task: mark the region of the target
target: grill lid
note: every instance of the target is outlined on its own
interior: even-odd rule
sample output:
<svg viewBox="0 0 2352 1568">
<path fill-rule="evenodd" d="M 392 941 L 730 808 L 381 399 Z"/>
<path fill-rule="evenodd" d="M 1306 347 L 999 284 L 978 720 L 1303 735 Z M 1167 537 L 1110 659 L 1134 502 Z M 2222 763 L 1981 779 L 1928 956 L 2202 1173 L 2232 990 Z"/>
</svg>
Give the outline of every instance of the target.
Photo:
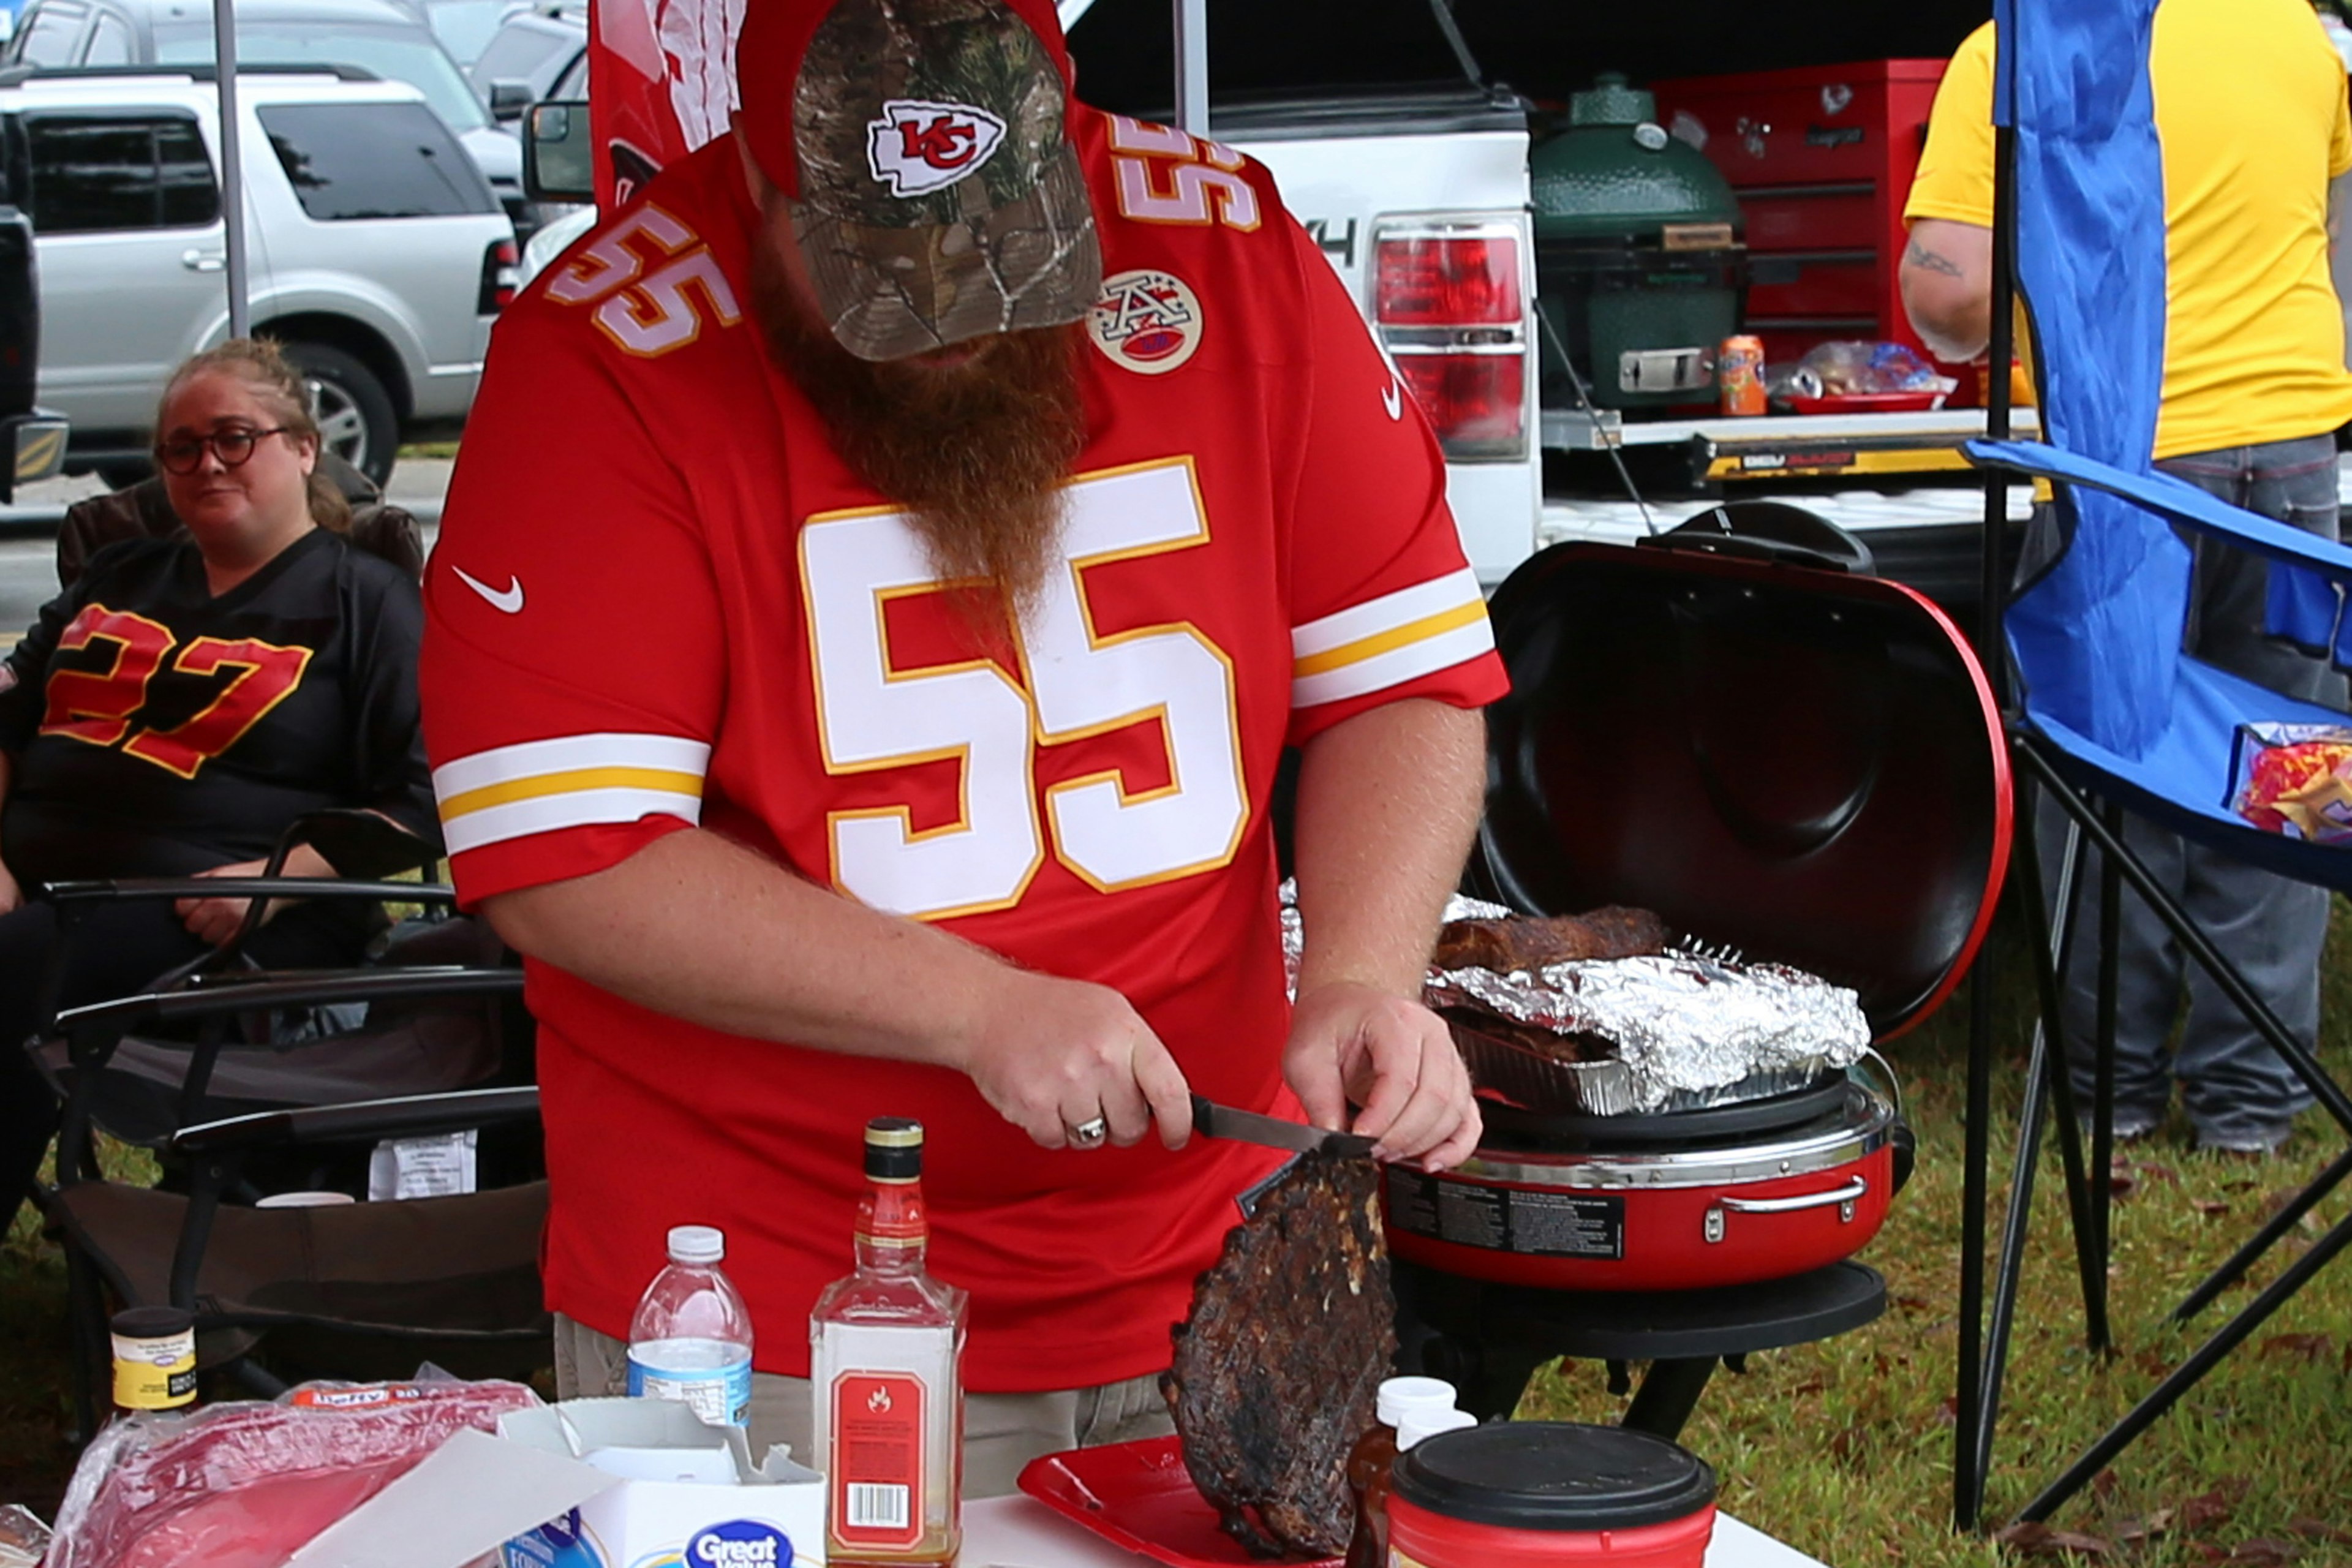
<svg viewBox="0 0 2352 1568">
<path fill-rule="evenodd" d="M 1656 125 L 1653 95 L 1629 87 L 1623 76 L 1610 72 L 1598 78 L 1594 89 L 1572 96 L 1569 129 L 1537 146 L 1530 155 L 1532 197 L 1538 241 L 1625 239 L 1678 249 L 1728 248 L 1740 221 L 1738 202 L 1726 179 L 1703 154 Z"/>
</svg>

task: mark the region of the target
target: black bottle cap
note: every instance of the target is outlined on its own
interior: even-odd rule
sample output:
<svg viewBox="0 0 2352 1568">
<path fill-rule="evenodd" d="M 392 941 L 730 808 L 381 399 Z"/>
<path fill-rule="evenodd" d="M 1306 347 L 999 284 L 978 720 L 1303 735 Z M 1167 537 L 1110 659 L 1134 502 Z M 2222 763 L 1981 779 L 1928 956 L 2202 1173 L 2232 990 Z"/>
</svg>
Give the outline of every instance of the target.
<svg viewBox="0 0 2352 1568">
<path fill-rule="evenodd" d="M 109 1320 L 112 1335 L 131 1340 L 165 1339 L 190 1332 L 194 1327 L 194 1314 L 187 1310 L 167 1306 L 130 1308 L 117 1312 Z"/>
<path fill-rule="evenodd" d="M 1717 1481 L 1711 1468 L 1671 1441 L 1623 1427 L 1551 1422 L 1489 1424 L 1431 1436 L 1400 1457 L 1393 1467 L 1393 1494 L 1432 1513 L 1480 1524 L 1552 1532 L 1623 1530 L 1685 1519 L 1708 1505 L 1716 1496 Z"/>
<path fill-rule="evenodd" d="M 920 1177 L 924 1136 L 922 1125 L 914 1120 L 897 1117 L 878 1117 L 868 1121 L 866 1135 L 865 1173 L 871 1179 L 887 1181 L 914 1181 Z"/>
</svg>

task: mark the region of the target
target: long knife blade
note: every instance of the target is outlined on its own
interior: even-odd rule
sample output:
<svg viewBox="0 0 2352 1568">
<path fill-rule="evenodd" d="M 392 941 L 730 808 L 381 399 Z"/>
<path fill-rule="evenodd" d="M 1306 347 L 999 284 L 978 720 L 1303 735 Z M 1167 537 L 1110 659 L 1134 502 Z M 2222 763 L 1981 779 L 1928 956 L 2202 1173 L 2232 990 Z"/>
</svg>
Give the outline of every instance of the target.
<svg viewBox="0 0 2352 1568">
<path fill-rule="evenodd" d="M 1369 1157 L 1377 1140 L 1359 1134 L 1326 1131 L 1305 1124 L 1223 1106 L 1193 1093 L 1192 1103 L 1195 1129 L 1209 1136 L 1304 1152 L 1320 1152 L 1341 1158 Z"/>
</svg>

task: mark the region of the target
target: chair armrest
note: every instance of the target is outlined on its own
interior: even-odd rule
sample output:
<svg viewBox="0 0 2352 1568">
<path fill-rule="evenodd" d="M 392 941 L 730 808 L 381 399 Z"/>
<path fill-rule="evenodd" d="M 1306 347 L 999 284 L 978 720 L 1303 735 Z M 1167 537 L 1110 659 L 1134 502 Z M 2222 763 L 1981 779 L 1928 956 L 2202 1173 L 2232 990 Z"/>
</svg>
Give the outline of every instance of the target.
<svg viewBox="0 0 2352 1568">
<path fill-rule="evenodd" d="M 381 1000 L 413 1000 L 520 995 L 525 975 L 518 969 L 453 967 L 335 971 L 323 975 L 137 995 L 67 1010 L 58 1014 L 54 1029 L 70 1037 L 96 1034 L 120 1035 L 146 1023 L 181 1021 L 246 1012 Z"/>
<path fill-rule="evenodd" d="M 190 975 L 182 990 L 216 994 L 227 987 L 300 982 L 343 981 L 364 977 L 391 978 L 455 973 L 482 973 L 489 966 L 470 966 L 455 963 L 384 964 L 360 965 L 332 969 L 250 970 L 224 973 L 200 973 Z"/>
<path fill-rule="evenodd" d="M 177 1153 L 199 1158 L 264 1144 L 305 1144 L 436 1136 L 493 1125 L 535 1120 L 539 1113 L 539 1090 L 535 1086 L 475 1089 L 247 1114 L 185 1128 L 174 1135 L 169 1147 Z"/>
<path fill-rule="evenodd" d="M 1969 441 L 1961 448 L 1970 462 L 1979 467 L 1999 468 L 2105 491 L 2141 507 L 2170 522 L 2216 535 L 2269 559 L 2311 570 L 2334 582 L 2352 582 L 2352 551 L 2291 525 L 2249 512 L 2165 473 L 2135 473 L 2042 443 Z"/>
<path fill-rule="evenodd" d="M 218 877 L 215 878 L 83 879 L 52 882 L 44 886 L 44 896 L 57 904 L 191 898 L 269 898 L 354 900 L 381 902 L 408 902 L 451 908 L 456 900 L 454 887 L 438 883 L 358 880 L 332 878 Z"/>
<path fill-rule="evenodd" d="M 340 875 L 352 879 L 381 878 L 398 872 L 429 868 L 441 858 L 441 847 L 375 812 L 362 808 L 333 807 L 307 813 L 296 818 L 282 833 L 268 863 L 274 870 L 295 847 L 306 844 L 321 855 Z"/>
</svg>

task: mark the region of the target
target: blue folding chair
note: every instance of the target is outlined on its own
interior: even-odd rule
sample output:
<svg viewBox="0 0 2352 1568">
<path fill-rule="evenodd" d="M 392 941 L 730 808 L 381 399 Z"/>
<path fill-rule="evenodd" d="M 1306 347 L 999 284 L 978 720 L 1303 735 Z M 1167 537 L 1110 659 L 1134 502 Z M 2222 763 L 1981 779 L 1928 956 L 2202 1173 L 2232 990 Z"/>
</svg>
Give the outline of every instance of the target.
<svg viewBox="0 0 2352 1568">
<path fill-rule="evenodd" d="M 2345 714 L 2276 694 L 2182 652 L 2193 558 L 2176 528 L 2261 554 L 2271 563 L 2268 630 L 2352 663 L 2352 632 L 2341 613 L 2352 552 L 2222 501 L 2152 467 L 2166 334 L 2166 203 L 2147 65 L 2155 0 L 1996 0 L 2000 46 L 1994 115 L 2000 169 L 1995 208 L 1994 363 L 2007 361 L 2011 282 L 2032 305 L 2043 441 L 1985 440 L 1967 448 L 1978 465 L 2050 479 L 2071 532 L 2063 554 L 2000 611 L 1994 593 L 1990 647 L 2006 638 L 2019 688 L 2009 727 L 2018 778 L 2047 791 L 2101 858 L 2100 1072 L 2089 1169 L 2105 1172 L 2109 1153 L 2117 896 L 2126 881 L 2313 1092 L 2322 1109 L 2352 1135 L 2352 1101 L 2121 841 L 2124 813 L 2288 879 L 2352 891 L 2352 854 L 2254 828 L 2231 809 L 2232 748 L 2245 722 L 2346 723 Z M 2067 1164 L 2090 1340 L 2104 1349 L 2107 1183 L 2085 1183 L 2065 1068 L 2037 1039 L 2007 1231 L 1993 1284 L 1989 1346 L 1983 1289 L 1990 1039 L 1982 1029 L 1972 1039 L 1955 1515 L 1963 1528 L 1979 1518 L 2044 1104 L 2054 1099 Z M 2290 1265 L 2021 1512 L 2021 1520 L 2045 1520 L 2352 1241 L 2348 1218 Z M 2200 1312 L 2352 1172 L 2350 1152 L 2336 1161 L 2175 1310 L 2176 1321 Z M 2036 918 L 2032 942 L 2046 1035 L 2055 1032 L 2063 944 Z M 2063 875 L 2058 931 L 2071 931 L 2080 848 Z M 1999 535 L 1987 531 L 1988 584 L 2001 583 Z M 1995 407 L 1991 433 L 2005 436 L 2005 408 Z M 2029 889 L 2041 881 L 2031 863 L 2019 868 Z M 2017 837 L 2031 862 L 2033 835 Z"/>
</svg>

